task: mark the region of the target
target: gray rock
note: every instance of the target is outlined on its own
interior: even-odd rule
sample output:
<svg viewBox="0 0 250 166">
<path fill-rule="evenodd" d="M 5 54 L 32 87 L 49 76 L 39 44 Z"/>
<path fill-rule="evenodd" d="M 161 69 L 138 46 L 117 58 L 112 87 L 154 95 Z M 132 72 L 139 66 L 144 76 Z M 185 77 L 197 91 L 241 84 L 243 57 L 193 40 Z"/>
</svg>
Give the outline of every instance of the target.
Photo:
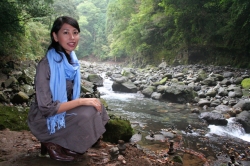
<svg viewBox="0 0 250 166">
<path fill-rule="evenodd" d="M 206 105 L 206 106 L 210 106 L 211 102 L 205 99 L 200 99 L 198 103 L 198 106 L 202 107 Z"/>
<path fill-rule="evenodd" d="M 248 111 L 244 111 L 242 112 L 236 116 L 235 121 L 236 119 L 236 122 L 240 123 L 244 129 L 246 133 L 250 133 L 250 112 Z"/>
<path fill-rule="evenodd" d="M 239 108 L 242 110 L 250 110 L 250 101 L 248 100 L 240 100 L 237 104 L 233 106 L 234 109 Z"/>
<path fill-rule="evenodd" d="M 172 86 L 168 86 L 162 96 L 162 98 L 172 102 L 181 103 L 188 103 L 194 100 L 194 99 L 197 95 L 197 94 L 192 88 L 187 86 L 188 85 L 174 85 Z"/>
<path fill-rule="evenodd" d="M 156 100 L 160 100 L 162 98 L 162 94 L 157 92 L 153 92 L 151 95 L 151 98 Z"/>
<path fill-rule="evenodd" d="M 151 97 L 152 93 L 155 91 L 156 87 L 152 86 L 147 86 L 146 88 L 142 90 L 142 94 L 146 96 L 147 97 Z"/>
<path fill-rule="evenodd" d="M 134 84 L 134 83 L 129 81 L 127 82 L 121 83 L 113 82 L 112 87 L 113 91 L 117 91 L 131 93 L 135 93 L 137 92 L 137 88 Z"/>
<path fill-rule="evenodd" d="M 103 86 L 103 79 L 100 75 L 96 74 L 89 74 L 87 80 L 97 85 L 98 86 Z"/>
<path fill-rule="evenodd" d="M 15 104 L 21 104 L 29 101 L 29 97 L 26 93 L 22 92 L 19 92 L 15 94 L 14 95 L 11 100 L 12 103 Z"/>
<path fill-rule="evenodd" d="M 209 124 L 219 125 L 223 126 L 227 125 L 228 121 L 224 118 L 222 114 L 215 112 L 205 112 L 201 113 L 199 117 L 202 119 L 207 120 L 205 121 Z"/>
</svg>

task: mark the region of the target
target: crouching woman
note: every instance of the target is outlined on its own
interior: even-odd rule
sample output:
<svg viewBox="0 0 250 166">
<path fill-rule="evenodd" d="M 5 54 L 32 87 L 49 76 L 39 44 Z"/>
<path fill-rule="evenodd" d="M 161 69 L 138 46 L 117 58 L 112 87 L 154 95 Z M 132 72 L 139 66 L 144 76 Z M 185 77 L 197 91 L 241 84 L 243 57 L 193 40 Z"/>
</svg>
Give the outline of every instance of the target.
<svg viewBox="0 0 250 166">
<path fill-rule="evenodd" d="M 35 100 L 31 104 L 28 116 L 28 124 L 32 133 L 41 143 L 41 153 L 45 155 L 47 151 L 50 156 L 50 158 L 61 161 L 73 161 L 77 155 L 82 154 L 89 148 L 98 141 L 98 140 L 105 131 L 105 125 L 109 119 L 106 111 L 98 98 L 80 98 L 80 66 L 74 50 L 77 46 L 80 36 L 79 37 L 80 29 L 78 23 L 75 19 L 63 15 L 55 20 L 50 33 L 51 41 L 46 54 L 37 65 L 35 79 L 35 85 L 36 95 Z"/>
</svg>

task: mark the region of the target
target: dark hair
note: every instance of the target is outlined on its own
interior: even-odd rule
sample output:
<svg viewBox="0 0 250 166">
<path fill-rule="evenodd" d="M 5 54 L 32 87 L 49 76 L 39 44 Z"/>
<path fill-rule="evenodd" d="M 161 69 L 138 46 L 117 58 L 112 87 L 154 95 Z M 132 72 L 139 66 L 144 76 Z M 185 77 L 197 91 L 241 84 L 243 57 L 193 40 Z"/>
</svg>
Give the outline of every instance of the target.
<svg viewBox="0 0 250 166">
<path fill-rule="evenodd" d="M 59 52 L 63 52 L 66 56 L 69 62 L 71 61 L 71 60 L 70 56 L 60 44 L 54 40 L 53 36 L 53 32 L 55 32 L 57 34 L 59 30 L 60 30 L 63 25 L 64 24 L 66 23 L 72 26 L 78 30 L 80 32 L 79 24 L 78 24 L 77 20 L 74 19 L 74 18 L 67 16 L 60 16 L 62 17 L 58 17 L 54 22 L 50 33 L 51 41 L 51 43 L 48 48 L 49 51 L 52 48 L 54 48 L 57 53 L 63 58 L 63 55 Z"/>
</svg>

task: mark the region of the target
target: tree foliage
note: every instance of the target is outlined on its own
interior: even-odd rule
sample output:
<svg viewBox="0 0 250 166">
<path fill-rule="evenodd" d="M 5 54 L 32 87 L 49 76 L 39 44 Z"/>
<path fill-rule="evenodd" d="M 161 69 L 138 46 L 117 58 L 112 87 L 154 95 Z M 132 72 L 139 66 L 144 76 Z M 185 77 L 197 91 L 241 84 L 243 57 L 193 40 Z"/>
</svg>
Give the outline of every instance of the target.
<svg viewBox="0 0 250 166">
<path fill-rule="evenodd" d="M 142 59 L 150 61 L 158 58 L 158 62 L 163 57 L 171 54 L 173 55 L 182 50 L 188 50 L 193 47 L 218 49 L 231 50 L 238 50 L 234 53 L 244 53 L 249 56 L 249 37 L 250 31 L 248 30 L 250 27 L 249 22 L 250 16 L 249 12 L 250 6 L 250 2 L 246 0 L 222 0 L 218 1 L 214 0 L 140 0 L 133 1 L 117 0 L 112 0 L 109 4 L 107 14 L 107 30 L 108 34 L 107 37 L 110 45 L 110 54 L 113 56 L 130 56 L 132 61 L 138 60 L 140 64 Z"/>
<path fill-rule="evenodd" d="M 2 0 L 0 3 L 0 13 L 2 17 L 0 21 L 1 26 L 0 29 L 0 36 L 2 40 L 0 42 L 0 55 L 2 60 L 4 57 L 9 56 L 13 58 L 26 58 L 28 53 L 30 49 L 26 44 L 30 42 L 28 37 L 26 35 L 26 31 L 27 33 L 26 27 L 27 23 L 35 19 L 45 17 L 50 14 L 51 10 L 49 6 L 50 1 L 46 2 L 42 0 Z"/>
<path fill-rule="evenodd" d="M 78 58 L 89 56 L 95 56 L 101 60 L 108 59 L 127 58 L 136 65 L 143 65 L 154 62 L 159 63 L 163 57 L 169 62 L 175 58 L 182 51 L 188 51 L 192 48 L 200 48 L 211 51 L 211 54 L 227 57 L 228 61 L 232 59 L 236 65 L 241 59 L 232 54 L 242 55 L 243 61 L 247 62 L 247 58 L 250 53 L 250 1 L 246 0 L 83 0 L 67 0 L 63 1 L 57 0 L 2 0 L 0 3 L 0 13 L 3 17 L 0 21 L 0 35 L 2 39 L 0 45 L 0 55 L 3 57 L 10 55 L 16 57 L 29 58 L 44 55 L 45 51 L 50 39 L 48 33 L 55 18 L 62 15 L 67 15 L 76 18 L 79 22 L 81 30 L 81 37 L 77 51 Z M 219 50 L 219 54 L 214 54 L 214 50 Z"/>
<path fill-rule="evenodd" d="M 101 1 L 97 0 L 89 0 L 78 3 L 77 10 L 79 13 L 80 17 L 79 22 L 81 30 L 82 30 L 81 35 L 81 39 L 79 44 L 79 48 L 77 52 L 77 54 L 81 57 L 89 56 L 90 55 L 98 57 L 101 59 L 105 58 L 105 57 L 108 53 L 106 38 L 105 33 L 106 11 L 106 9 L 108 1 L 106 0 Z"/>
</svg>

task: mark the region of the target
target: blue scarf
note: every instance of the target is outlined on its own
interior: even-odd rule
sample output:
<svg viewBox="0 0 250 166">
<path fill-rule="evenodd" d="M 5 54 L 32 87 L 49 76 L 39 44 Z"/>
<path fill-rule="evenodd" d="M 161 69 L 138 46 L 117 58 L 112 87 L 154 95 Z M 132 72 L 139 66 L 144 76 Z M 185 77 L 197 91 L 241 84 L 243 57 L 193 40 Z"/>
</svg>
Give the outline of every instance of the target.
<svg viewBox="0 0 250 166">
<path fill-rule="evenodd" d="M 63 60 L 62 57 L 54 50 L 56 49 L 50 49 L 47 53 L 47 58 L 49 63 L 51 76 L 50 74 L 50 89 L 53 97 L 53 101 L 59 100 L 59 101 L 63 103 L 68 101 L 67 96 L 66 84 L 66 80 L 72 80 L 74 81 L 73 90 L 73 98 L 71 99 L 75 99 L 79 98 L 80 94 L 80 66 L 77 58 L 73 50 L 70 55 L 72 63 L 72 65 L 68 63 L 68 61 L 63 52 Z M 47 118 L 47 126 L 50 133 L 51 134 L 55 133 L 56 129 L 58 130 L 62 128 L 63 126 L 65 129 L 65 118 L 66 112 L 64 112 Z"/>
</svg>

